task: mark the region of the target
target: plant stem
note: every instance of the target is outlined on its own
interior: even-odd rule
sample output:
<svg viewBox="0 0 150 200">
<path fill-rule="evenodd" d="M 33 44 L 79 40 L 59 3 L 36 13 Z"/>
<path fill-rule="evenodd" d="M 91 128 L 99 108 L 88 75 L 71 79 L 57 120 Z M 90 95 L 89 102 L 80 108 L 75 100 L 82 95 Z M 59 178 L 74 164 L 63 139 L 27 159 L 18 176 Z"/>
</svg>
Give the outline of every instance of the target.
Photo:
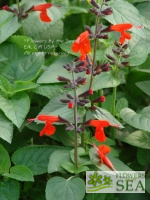
<svg viewBox="0 0 150 200">
<path fill-rule="evenodd" d="M 19 16 L 20 14 L 20 7 L 19 0 L 16 0 L 16 1 L 18 8 Z M 20 29 L 23 36 L 24 35 L 25 37 L 25 33 L 23 25 L 22 25 Z"/>
<path fill-rule="evenodd" d="M 93 80 L 93 76 L 95 64 L 96 62 L 96 57 L 97 43 L 97 38 L 95 38 L 94 41 L 94 49 L 93 56 L 92 69 L 91 77 L 90 82 L 89 89 L 91 89 Z M 95 34 L 96 36 L 99 21 L 99 16 L 97 16 L 96 19 L 95 32 Z"/>
<path fill-rule="evenodd" d="M 116 111 L 115 107 L 116 101 L 116 97 L 117 87 L 113 87 L 113 93 L 112 106 L 112 114 L 115 118 L 115 109 Z M 111 136 L 113 140 L 115 140 L 115 136 L 116 132 L 115 131 L 116 129 L 112 127 Z"/>
<path fill-rule="evenodd" d="M 116 97 L 117 87 L 113 87 L 113 93 L 112 106 L 112 115 L 115 116 L 115 109 Z"/>
<path fill-rule="evenodd" d="M 76 86 L 75 81 L 74 72 L 72 69 L 72 76 L 74 87 L 74 102 L 75 100 L 74 105 L 74 124 L 75 130 L 74 128 L 75 134 L 75 143 L 74 156 L 74 160 L 76 168 L 78 168 L 78 139 L 77 124 L 77 99 Z"/>
<path fill-rule="evenodd" d="M 19 15 L 20 13 L 20 7 L 19 0 L 16 0 L 16 2 L 18 7 Z"/>
<path fill-rule="evenodd" d="M 84 138 L 85 140 L 84 136 L 84 132 L 82 132 L 81 137 L 81 145 L 84 149 L 85 145 Z M 87 121 L 86 120 L 86 113 L 83 118 L 83 122 Z"/>
<path fill-rule="evenodd" d="M 77 0 L 77 6 L 80 6 L 80 0 Z"/>
</svg>

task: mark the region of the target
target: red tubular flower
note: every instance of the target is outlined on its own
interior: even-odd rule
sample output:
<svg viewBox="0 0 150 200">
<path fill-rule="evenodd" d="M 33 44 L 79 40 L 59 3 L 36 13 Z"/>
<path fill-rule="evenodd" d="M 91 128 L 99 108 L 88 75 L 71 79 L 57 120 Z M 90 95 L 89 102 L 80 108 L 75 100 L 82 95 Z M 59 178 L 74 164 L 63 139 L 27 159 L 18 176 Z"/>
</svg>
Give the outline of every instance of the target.
<svg viewBox="0 0 150 200">
<path fill-rule="evenodd" d="M 89 120 L 89 121 L 84 123 L 83 125 L 92 126 L 96 127 L 95 134 L 96 141 L 97 140 L 101 142 L 103 142 L 107 139 L 106 138 L 104 131 L 104 127 L 106 127 L 110 126 L 118 128 L 118 125 L 114 125 L 109 123 L 109 121 L 105 120 Z"/>
<path fill-rule="evenodd" d="M 109 146 L 105 145 L 101 145 L 97 147 L 95 146 L 97 145 L 93 144 L 94 147 L 97 151 L 100 158 L 101 163 L 103 163 L 107 165 L 111 170 L 116 171 L 111 162 L 106 156 L 106 154 L 110 152 L 110 150 Z"/>
<path fill-rule="evenodd" d="M 118 24 L 110 26 L 110 31 L 113 31 L 120 32 L 120 37 L 119 41 L 122 45 L 123 43 L 124 45 L 125 39 L 130 40 L 131 38 L 131 37 L 130 33 L 126 32 L 126 30 L 133 28 L 131 27 L 142 28 L 142 26 L 134 26 L 131 24 L 127 23 L 125 24 Z"/>
<path fill-rule="evenodd" d="M 131 37 L 130 33 L 126 32 L 126 30 L 130 29 L 134 26 L 131 24 L 116 24 L 118 25 L 114 25 L 110 26 L 110 31 L 113 31 L 120 32 L 120 37 L 119 41 L 122 45 L 123 43 L 124 45 L 125 39 L 130 40 L 131 38 Z"/>
<path fill-rule="evenodd" d="M 91 51 L 90 40 L 88 39 L 89 33 L 90 32 L 86 31 L 80 34 L 72 45 L 72 51 L 76 53 L 79 52 L 80 52 L 81 55 L 80 60 L 86 59 L 86 55 Z"/>
<path fill-rule="evenodd" d="M 34 6 L 32 10 L 35 11 L 40 11 L 40 17 L 41 21 L 46 22 L 51 22 L 52 21 L 48 15 L 47 13 L 47 9 L 53 6 L 51 5 L 53 4 L 47 3 L 46 4 L 42 4 L 35 6 Z"/>
<path fill-rule="evenodd" d="M 30 123 L 35 120 L 43 121 L 47 122 L 46 123 L 43 129 L 41 130 L 40 135 L 41 136 L 45 135 L 44 134 L 48 136 L 49 136 L 55 133 L 56 129 L 52 124 L 55 122 L 59 122 L 60 120 L 61 119 L 57 116 L 40 115 L 39 115 L 37 118 L 32 119 L 28 119 L 29 124 Z"/>
</svg>

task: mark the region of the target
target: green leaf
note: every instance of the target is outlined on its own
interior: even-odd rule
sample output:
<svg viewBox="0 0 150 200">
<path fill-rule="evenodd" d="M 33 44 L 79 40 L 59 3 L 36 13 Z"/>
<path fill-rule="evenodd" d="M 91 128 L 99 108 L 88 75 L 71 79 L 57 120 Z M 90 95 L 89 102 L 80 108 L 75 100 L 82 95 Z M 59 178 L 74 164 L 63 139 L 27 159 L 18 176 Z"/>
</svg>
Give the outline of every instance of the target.
<svg viewBox="0 0 150 200">
<path fill-rule="evenodd" d="M 72 57 L 65 56 L 62 56 L 58 57 L 58 59 L 54 61 L 55 62 L 51 64 L 47 69 L 40 77 L 37 81 L 37 83 L 58 83 L 58 82 L 60 83 L 57 78 L 59 77 L 57 76 L 65 76 L 67 78 L 71 78 L 71 73 L 65 71 L 67 70 L 63 68 L 63 66 L 64 64 L 69 63 L 72 61 Z"/>
<path fill-rule="evenodd" d="M 11 83 L 5 78 L 4 77 L 0 75 L 0 88 L 2 91 L 3 92 L 6 94 L 8 94 L 6 93 L 12 90 L 12 88 Z"/>
<path fill-rule="evenodd" d="M 8 119 L 8 117 L 7 119 L 1 111 L 0 112 L 0 138 L 1 138 L 9 143 L 11 143 L 12 139 L 13 131 L 13 125 Z"/>
<path fill-rule="evenodd" d="M 130 65 L 130 66 L 134 66 L 139 65 L 145 62 L 147 58 L 149 51 L 148 42 L 147 37 L 145 40 L 144 38 L 139 36 L 135 34 L 132 34 L 132 38 L 129 42 L 129 47 L 126 52 L 128 54 L 130 54 L 130 57 L 125 61 L 129 61 Z M 145 34 L 146 36 L 146 33 Z"/>
<path fill-rule="evenodd" d="M 0 143 L 0 174 L 5 173 L 3 172 L 8 172 L 10 167 L 11 167 L 11 165 L 10 158 L 8 153 L 2 145 Z"/>
<path fill-rule="evenodd" d="M 29 37 L 20 35 L 15 35 L 11 36 L 8 40 L 8 42 L 14 43 L 15 44 L 21 49 L 25 52 L 27 51 L 31 53 L 33 52 L 37 52 L 37 49 L 33 39 Z"/>
<path fill-rule="evenodd" d="M 67 41 L 59 45 L 62 50 L 70 54 L 70 55 L 79 56 L 80 56 L 80 55 L 79 51 L 78 53 L 74 53 L 71 48 L 72 44 L 73 44 L 74 40 L 71 40 Z"/>
<path fill-rule="evenodd" d="M 92 89 L 95 91 L 99 90 L 100 89 L 114 87 L 118 86 L 120 83 L 120 79 L 112 74 L 111 72 L 102 72 L 101 74 L 95 77 L 94 78 L 92 85 Z"/>
<path fill-rule="evenodd" d="M 150 85 L 150 81 L 143 81 L 135 83 L 140 89 L 148 95 L 150 96 L 150 87 L 149 87 Z"/>
<path fill-rule="evenodd" d="M 0 199 L 3 200 L 18 200 L 19 198 L 20 189 L 18 181 L 11 179 L 3 181 L 0 182 Z"/>
<path fill-rule="evenodd" d="M 95 194 L 97 193 L 88 193 L 86 196 L 86 200 L 99 200 L 97 199 L 102 200 L 106 200 L 106 198 L 107 194 L 105 193 L 97 194 L 99 193 Z"/>
<path fill-rule="evenodd" d="M 86 166 L 78 166 L 78 168 L 76 168 L 75 164 L 74 164 L 70 162 L 65 162 L 67 163 L 63 163 L 61 166 L 67 171 L 71 173 L 78 174 L 82 172 L 88 171 L 90 169 Z"/>
<path fill-rule="evenodd" d="M 149 69 L 145 69 L 135 68 L 134 69 L 130 71 L 127 75 L 126 80 L 126 86 L 129 92 L 130 92 L 130 96 L 134 96 L 132 97 L 136 98 L 137 103 L 140 99 L 139 96 L 141 96 L 141 92 L 142 93 L 140 89 L 136 86 L 136 83 L 140 81 L 140 82 L 143 81 L 149 81 L 150 79 L 150 71 Z"/>
<path fill-rule="evenodd" d="M 105 171 L 111 171 L 111 169 L 104 164 L 100 162 L 100 159 L 98 154 L 95 148 L 91 148 L 89 152 L 89 153 L 91 160 L 100 170 Z M 114 167 L 117 171 L 133 171 L 130 168 L 121 161 L 118 159 L 113 157 L 108 154 L 107 156 L 108 158 L 112 163 Z"/>
<path fill-rule="evenodd" d="M 11 82 L 18 81 L 31 81 L 36 78 L 42 66 L 44 59 L 45 58 L 41 55 L 38 56 L 34 55 L 28 55 L 30 56 L 25 56 L 20 58 L 20 59 L 13 61 L 5 67 L 5 68 L 2 73 L 2 75 L 6 78 Z"/>
<path fill-rule="evenodd" d="M 50 156 L 48 167 L 48 173 L 59 172 L 63 172 L 64 174 L 64 171 L 62 167 L 60 166 L 64 163 L 70 161 L 70 150 L 56 150 L 58 151 L 54 151 Z"/>
<path fill-rule="evenodd" d="M 48 182 L 46 188 L 46 200 L 55 200 L 53 199 L 62 200 L 83 200 L 83 198 L 85 194 L 85 185 L 84 181 L 80 178 L 77 178 L 65 179 L 61 177 L 52 177 Z"/>
<path fill-rule="evenodd" d="M 146 191 L 150 194 L 150 178 L 146 178 L 145 181 L 145 187 Z"/>
<path fill-rule="evenodd" d="M 84 13 L 88 13 L 88 9 L 86 8 L 81 7 L 77 6 L 69 6 L 68 9 L 68 13 L 67 11 L 68 16 L 70 14 L 77 14 Z"/>
<path fill-rule="evenodd" d="M 149 131 L 150 129 L 150 116 L 145 116 L 145 114 L 144 113 L 140 114 L 138 114 L 132 110 L 128 108 L 124 108 L 120 113 L 121 118 L 127 123 L 132 126 L 138 129 L 141 129 L 145 131 Z"/>
<path fill-rule="evenodd" d="M 26 93 L 19 93 L 15 95 L 9 100 L 7 99 L 2 96 L 0 96 L 0 108 L 11 121 L 19 128 L 20 128 L 22 124 L 25 119 L 26 116 L 29 111 L 30 105 L 30 100 Z"/>
<path fill-rule="evenodd" d="M 97 109 L 94 111 L 92 111 L 92 115 L 97 119 L 102 120 L 107 120 L 112 124 L 119 125 L 119 128 L 124 128 L 124 127 L 118 120 L 113 117 L 111 113 L 106 110 L 102 108 L 96 107 Z"/>
<path fill-rule="evenodd" d="M 10 168 L 10 173 L 5 173 L 2 175 L 10 178 L 15 179 L 19 181 L 34 181 L 33 175 L 30 169 L 24 166 L 20 165 L 15 165 L 17 166 L 12 166 L 14 167 Z"/>
<path fill-rule="evenodd" d="M 47 168 L 49 162 L 49 158 L 52 153 L 56 150 L 60 149 L 64 149 L 63 147 L 49 146 L 38 146 L 38 145 L 36 146 L 24 147 L 20 149 L 19 149 L 13 154 L 12 159 L 13 163 L 16 165 L 22 165 L 27 167 L 32 171 L 33 175 L 39 175 L 47 172 L 48 171 Z"/>
<path fill-rule="evenodd" d="M 133 26 L 138 26 L 143 25 L 140 15 L 137 9 L 131 4 L 125 1 L 119 0 L 115 0 L 109 4 L 112 7 L 113 11 L 112 15 L 107 15 L 105 18 L 112 24 L 118 24 L 129 23 L 135 25 Z M 132 37 L 132 38 L 129 42 L 128 40 L 129 48 L 126 52 L 130 54 L 130 58 L 127 60 L 129 61 L 131 66 L 133 66 L 141 64 L 145 61 L 148 55 L 148 43 L 146 38 L 146 34 L 144 29 L 134 27 L 130 30 L 133 32 Z"/>
<path fill-rule="evenodd" d="M 125 194 L 121 193 L 119 194 L 118 195 L 119 199 L 124 200 L 149 200 L 149 199 L 148 195 L 147 197 L 145 193 L 140 193 L 142 194 L 138 193 L 134 193 L 128 194 L 130 193 L 123 193 Z"/>
<path fill-rule="evenodd" d="M 41 85 L 38 87 L 32 90 L 33 93 L 39 94 L 46 97 L 50 99 L 56 96 L 65 91 L 67 91 L 65 88 L 64 89 L 62 84 L 53 84 L 49 85 L 51 84 L 47 84 L 45 85 Z"/>
<path fill-rule="evenodd" d="M 107 94 L 106 99 L 102 104 L 102 108 L 103 108 L 109 112 L 111 113 L 112 111 L 112 95 L 108 95 Z"/>
<path fill-rule="evenodd" d="M 149 144 L 150 138 L 150 133 L 148 132 L 137 130 L 139 131 L 136 131 L 128 135 L 125 135 L 122 133 L 121 132 L 117 133 L 116 138 L 131 145 L 142 148 L 146 149 L 150 149 L 150 142 Z"/>
<path fill-rule="evenodd" d="M 5 11 L 0 11 L 1 15 L 0 26 L 0 45 L 3 42 L 14 33 L 21 27 L 21 23 L 18 21 L 18 17 L 16 16 L 13 15 L 15 14 L 11 14 Z M 12 25 L 13 23 L 13 27 Z"/>
<path fill-rule="evenodd" d="M 24 56 L 24 51 L 20 49 L 17 45 L 7 42 L 4 42 L 4 43 L 0 45 L 1 46 L 0 51 L 0 55 L 6 58 L 5 60 L 1 62 L 0 69 L 0 71 L 3 71 L 5 69 L 6 65 L 10 64 L 11 62 L 15 62 L 14 61 L 19 59 Z"/>
<path fill-rule="evenodd" d="M 138 4 L 136 7 L 139 11 L 141 15 L 142 15 L 146 18 L 150 20 L 150 12 L 149 14 L 150 6 L 150 2 L 145 2 Z"/>
<path fill-rule="evenodd" d="M 74 114 L 73 116 L 73 111 L 72 109 L 68 109 L 68 106 L 65 104 L 60 102 L 60 99 L 64 98 L 62 97 L 64 96 L 60 95 L 58 96 L 57 96 L 51 99 L 47 105 L 46 103 L 46 105 L 41 111 L 39 114 L 44 114 L 42 113 L 49 115 L 55 115 L 53 116 L 57 115 L 55 116 L 59 115 L 64 118 L 70 121 L 73 121 L 74 117 L 73 119 Z"/>
<path fill-rule="evenodd" d="M 120 113 L 123 108 L 127 108 L 128 106 L 128 100 L 127 102 L 126 98 L 122 98 L 118 100 L 116 106 L 116 115 L 120 116 Z"/>
<path fill-rule="evenodd" d="M 24 91 L 33 89 L 38 87 L 39 85 L 29 81 L 15 81 L 14 83 L 13 92 L 12 90 L 11 95 L 15 94 L 16 93 Z"/>
<path fill-rule="evenodd" d="M 144 149 L 138 148 L 137 151 L 137 159 L 140 164 L 145 166 L 146 165 L 150 163 L 150 155 L 149 157 L 150 153 L 150 150 L 148 149 Z"/>
<path fill-rule="evenodd" d="M 107 137 L 106 141 L 104 142 L 99 142 L 98 139 L 97 141 L 95 137 L 91 137 L 89 141 L 90 144 L 92 145 L 94 142 L 96 145 L 97 146 L 103 144 L 110 146 L 112 146 L 116 145 L 115 141 Z"/>
<path fill-rule="evenodd" d="M 86 152 L 84 148 L 80 147 L 78 147 L 78 164 L 82 166 L 83 165 L 91 165 L 92 164 L 87 153 Z M 70 156 L 73 163 L 74 163 L 74 148 L 71 152 L 70 150 Z"/>
</svg>

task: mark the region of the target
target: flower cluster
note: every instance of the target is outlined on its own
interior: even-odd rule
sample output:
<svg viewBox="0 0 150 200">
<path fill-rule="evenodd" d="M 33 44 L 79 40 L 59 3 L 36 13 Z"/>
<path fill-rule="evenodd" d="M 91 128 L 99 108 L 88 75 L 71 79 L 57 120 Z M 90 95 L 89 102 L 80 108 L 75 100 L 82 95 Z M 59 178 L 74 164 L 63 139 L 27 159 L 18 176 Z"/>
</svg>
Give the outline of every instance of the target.
<svg viewBox="0 0 150 200">
<path fill-rule="evenodd" d="M 42 4 L 34 6 L 33 6 L 27 10 L 25 12 L 24 7 L 24 5 L 20 7 L 20 9 L 13 8 L 13 9 L 6 5 L 5 7 L 4 5 L 2 9 L 6 11 L 14 13 L 18 18 L 19 19 L 23 19 L 27 18 L 29 13 L 36 11 L 40 12 L 40 15 L 39 16 L 41 21 L 44 22 L 50 22 L 52 21 L 50 17 L 48 16 L 47 12 L 49 8 L 53 6 L 52 4 L 48 3 L 44 4 Z"/>
</svg>

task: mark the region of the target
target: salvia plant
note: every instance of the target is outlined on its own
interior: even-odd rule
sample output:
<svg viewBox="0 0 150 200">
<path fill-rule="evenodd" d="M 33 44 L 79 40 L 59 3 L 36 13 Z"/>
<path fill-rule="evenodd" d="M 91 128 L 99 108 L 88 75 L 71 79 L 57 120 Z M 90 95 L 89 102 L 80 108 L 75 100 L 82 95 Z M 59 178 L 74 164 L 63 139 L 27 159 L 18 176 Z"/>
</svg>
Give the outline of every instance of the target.
<svg viewBox="0 0 150 200">
<path fill-rule="evenodd" d="M 122 200 L 133 199 L 148 200 L 150 196 L 150 107 L 150 71 L 149 66 L 150 16 L 149 12 L 150 2 L 141 0 L 88 0 L 83 1 L 77 0 L 53 1 L 35 0 L 31 1 L 27 0 L 12 0 L 0 2 L 0 125 L 0 200 L 75 200 Z M 146 185 L 146 192 L 141 194 L 119 194 L 99 193 L 87 194 L 85 189 L 86 171 L 141 171 L 145 171 Z M 96 182 L 100 181 L 95 172 L 90 183 L 96 186 Z"/>
</svg>

